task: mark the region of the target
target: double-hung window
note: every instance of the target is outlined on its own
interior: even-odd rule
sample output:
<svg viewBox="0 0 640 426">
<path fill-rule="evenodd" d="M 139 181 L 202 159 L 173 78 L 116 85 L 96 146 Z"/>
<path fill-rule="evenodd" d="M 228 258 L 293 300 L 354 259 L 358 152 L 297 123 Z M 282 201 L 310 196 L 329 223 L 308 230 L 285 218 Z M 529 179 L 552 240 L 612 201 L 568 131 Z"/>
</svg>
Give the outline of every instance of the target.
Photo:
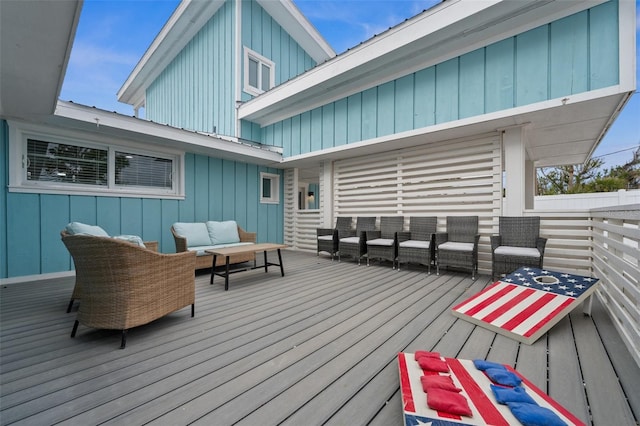
<svg viewBox="0 0 640 426">
<path fill-rule="evenodd" d="M 244 49 L 244 91 L 253 95 L 258 95 L 274 87 L 275 83 L 275 63 L 246 47 Z"/>
<path fill-rule="evenodd" d="M 12 170 L 10 174 L 10 190 L 18 192 L 61 193 L 92 195 L 173 198 L 182 198 L 184 194 L 181 178 L 183 155 L 177 152 L 149 150 L 134 143 L 121 143 L 103 140 L 98 141 L 79 139 L 76 134 L 72 137 L 11 127 L 11 137 L 17 138 L 18 143 L 12 143 Z"/>
</svg>

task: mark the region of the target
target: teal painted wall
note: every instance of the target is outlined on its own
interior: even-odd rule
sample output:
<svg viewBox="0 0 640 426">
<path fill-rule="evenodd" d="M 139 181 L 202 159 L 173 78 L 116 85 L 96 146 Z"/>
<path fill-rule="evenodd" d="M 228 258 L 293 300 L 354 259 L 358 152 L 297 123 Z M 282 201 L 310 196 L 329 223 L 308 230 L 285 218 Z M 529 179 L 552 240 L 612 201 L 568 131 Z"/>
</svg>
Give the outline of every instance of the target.
<svg viewBox="0 0 640 426">
<path fill-rule="evenodd" d="M 183 50 L 159 76 L 147 90 L 146 97 L 146 118 L 161 123 L 183 128 L 211 133 L 216 132 L 220 134 L 235 136 L 235 99 L 234 88 L 236 71 L 232 53 L 234 44 L 235 25 L 233 1 L 226 1 L 211 19 L 196 35 Z"/>
<path fill-rule="evenodd" d="M 315 62 L 291 36 L 255 1 L 243 1 L 241 13 L 242 19 L 242 46 L 245 46 L 275 63 L 275 86 L 279 85 L 301 74 L 315 66 Z M 241 138 L 272 145 L 262 133 L 260 126 L 242 119 L 241 124 Z M 254 97 L 250 94 L 243 91 L 241 101 L 248 101 Z M 240 78 L 244 78 L 244 68 L 240 70 Z"/>
<path fill-rule="evenodd" d="M 619 76 L 618 44 L 618 3 L 612 1 L 446 61 L 431 67 L 380 85 L 271 125 L 262 129 L 264 143 L 281 146 L 285 156 L 291 156 L 475 116 L 611 86 L 617 84 Z"/>
<path fill-rule="evenodd" d="M 171 253 L 176 252 L 170 226 L 177 221 L 236 220 L 243 229 L 257 233 L 258 242 L 283 242 L 283 204 L 259 204 L 259 183 L 260 171 L 281 175 L 281 183 L 284 179 L 281 171 L 274 169 L 191 154 L 187 154 L 185 160 L 185 186 L 186 196 L 184 200 L 90 196 L 13 193 L 7 192 L 7 126 L 3 120 L 0 125 L 3 170 L 1 178 L 3 186 L 0 215 L 3 225 L 0 231 L 0 277 L 4 278 L 72 270 L 73 266 L 70 256 L 61 241 L 59 233 L 68 222 L 77 221 L 101 226 L 111 235 L 127 234 L 140 236 L 145 240 L 159 240 L 160 252 Z M 284 199 L 282 183 L 280 200 Z"/>
<path fill-rule="evenodd" d="M 7 240 L 7 189 L 9 172 L 8 161 L 9 156 L 8 149 L 8 127 L 5 120 L 0 120 L 0 166 L 0 187 L 3 189 L 0 192 L 0 277 L 7 277 L 7 255 L 8 251 Z"/>
</svg>

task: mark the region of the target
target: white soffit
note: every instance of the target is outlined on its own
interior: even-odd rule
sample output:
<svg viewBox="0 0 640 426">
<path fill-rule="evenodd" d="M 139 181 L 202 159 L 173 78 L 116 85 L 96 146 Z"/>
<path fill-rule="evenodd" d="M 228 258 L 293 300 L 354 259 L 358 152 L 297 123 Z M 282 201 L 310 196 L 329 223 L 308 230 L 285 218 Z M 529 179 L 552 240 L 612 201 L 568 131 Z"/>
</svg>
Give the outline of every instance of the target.
<svg viewBox="0 0 640 426">
<path fill-rule="evenodd" d="M 54 1 L 34 0 L 0 0 L 0 117 L 6 118 L 53 114 L 62 86 L 83 2 L 79 0 L 58 0 Z"/>
<path fill-rule="evenodd" d="M 241 105 L 239 109 L 239 117 L 265 126 L 386 82 L 439 63 L 599 4 L 606 0 L 574 1 L 534 0 L 489 0 L 483 1 L 461 0 L 451 0 L 441 3 L 319 66 Z"/>
<path fill-rule="evenodd" d="M 282 154 L 274 150 L 245 142 L 236 138 L 219 135 L 212 135 L 178 128 L 91 107 L 64 101 L 58 101 L 55 114 L 45 118 L 44 123 L 64 130 L 85 132 L 103 137 L 112 139 L 129 140 L 149 144 L 153 144 L 193 153 L 235 161 L 278 167 L 282 158 Z"/>
</svg>

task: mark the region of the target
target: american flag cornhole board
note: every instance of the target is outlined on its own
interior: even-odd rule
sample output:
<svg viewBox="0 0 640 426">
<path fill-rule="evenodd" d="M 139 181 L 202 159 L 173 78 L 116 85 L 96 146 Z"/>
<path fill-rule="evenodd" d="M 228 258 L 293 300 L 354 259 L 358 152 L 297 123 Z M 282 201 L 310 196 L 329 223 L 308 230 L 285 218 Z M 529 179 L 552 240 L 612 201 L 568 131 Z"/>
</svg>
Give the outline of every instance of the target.
<svg viewBox="0 0 640 426">
<path fill-rule="evenodd" d="M 532 344 L 572 310 L 593 294 L 599 281 L 595 278 L 529 267 L 523 267 L 508 275 L 456 306 L 452 310 L 453 315 L 508 337 L 527 344 Z"/>
<path fill-rule="evenodd" d="M 452 358 L 444 358 L 450 370 L 450 374 L 455 386 L 462 389 L 461 395 L 465 397 L 472 412 L 472 416 L 458 416 L 436 411 L 429 408 L 427 404 L 427 394 L 423 391 L 420 378 L 424 373 L 414 358 L 414 353 L 399 353 L 398 357 L 400 380 L 403 408 L 403 418 L 405 426 L 429 425 L 434 426 L 486 425 L 509 426 L 521 424 L 511 412 L 508 406 L 497 403 L 489 384 L 493 382 L 481 371 L 476 369 L 472 361 Z M 522 379 L 522 386 L 538 405 L 552 410 L 562 420 L 568 425 L 585 425 L 582 421 L 508 365 L 504 365 L 508 370 L 514 373 Z"/>
</svg>

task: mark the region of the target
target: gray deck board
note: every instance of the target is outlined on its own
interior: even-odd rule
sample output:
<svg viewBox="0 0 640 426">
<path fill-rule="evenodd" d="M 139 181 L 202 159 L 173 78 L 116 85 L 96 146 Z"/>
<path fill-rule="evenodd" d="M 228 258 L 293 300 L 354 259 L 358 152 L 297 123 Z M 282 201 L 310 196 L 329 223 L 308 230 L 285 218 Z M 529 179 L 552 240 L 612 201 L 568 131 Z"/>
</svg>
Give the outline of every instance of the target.
<svg viewBox="0 0 640 426">
<path fill-rule="evenodd" d="M 360 266 L 349 260 L 331 262 L 328 257 L 284 250 L 285 277 L 281 277 L 278 268 L 237 273 L 230 277 L 230 290 L 225 292 L 220 278 L 210 285 L 208 273 L 196 276 L 196 317 L 186 308 L 147 325 L 130 330 L 126 350 L 119 350 L 119 331 L 95 330 L 81 326 L 75 339 L 69 338 L 76 312 L 66 313 L 74 278 L 9 285 L 0 289 L 0 424 L 205 424 L 209 425 L 254 424 L 402 425 L 403 421 L 398 378 L 397 353 L 422 349 L 438 351 L 445 357 L 492 359 L 513 366 L 588 424 L 636 424 L 640 403 L 638 394 L 639 368 L 614 334 L 615 329 L 600 305 L 594 304 L 594 318 L 575 313 L 562 321 L 532 346 L 522 344 L 452 316 L 451 307 L 483 289 L 490 279 L 482 275 L 474 282 L 465 273 L 426 274 L 424 269 L 411 267 L 398 272 L 385 265 Z M 616 403 L 608 403 L 607 395 L 614 395 Z"/>
</svg>

